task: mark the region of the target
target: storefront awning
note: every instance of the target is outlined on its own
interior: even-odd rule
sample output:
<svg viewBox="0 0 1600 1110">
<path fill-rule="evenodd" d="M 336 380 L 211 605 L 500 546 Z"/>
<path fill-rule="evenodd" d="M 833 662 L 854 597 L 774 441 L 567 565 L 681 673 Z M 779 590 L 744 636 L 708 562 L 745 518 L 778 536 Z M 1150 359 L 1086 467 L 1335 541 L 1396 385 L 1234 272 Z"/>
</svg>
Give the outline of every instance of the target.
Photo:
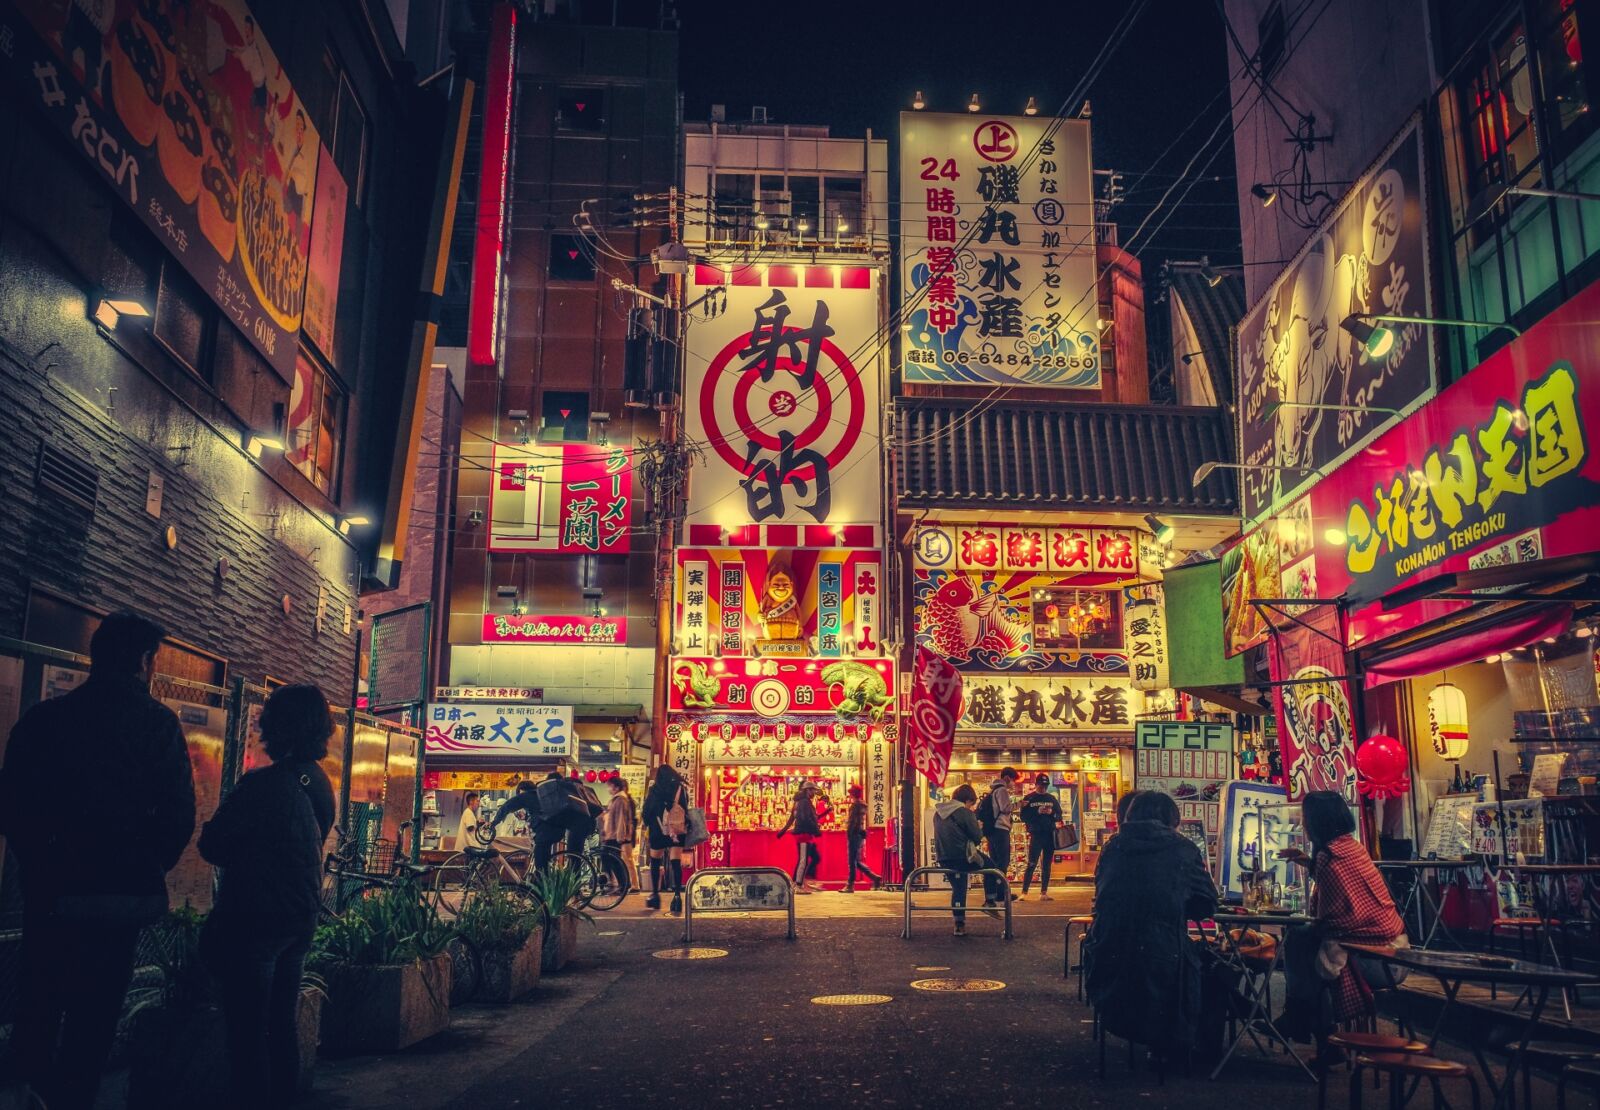
<svg viewBox="0 0 1600 1110">
<path fill-rule="evenodd" d="M 574 705 L 575 718 L 578 722 L 589 721 L 635 722 L 643 718 L 644 714 L 643 706 L 637 703 L 591 703 Z"/>
</svg>

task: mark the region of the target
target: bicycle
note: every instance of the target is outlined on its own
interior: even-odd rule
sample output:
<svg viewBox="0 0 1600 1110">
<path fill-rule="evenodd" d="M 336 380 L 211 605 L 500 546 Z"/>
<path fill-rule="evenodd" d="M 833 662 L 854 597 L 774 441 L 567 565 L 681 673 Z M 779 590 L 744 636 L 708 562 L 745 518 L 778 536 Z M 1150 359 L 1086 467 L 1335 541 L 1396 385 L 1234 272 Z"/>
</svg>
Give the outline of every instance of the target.
<svg viewBox="0 0 1600 1110">
<path fill-rule="evenodd" d="M 376 891 L 417 884 L 431 870 L 428 866 L 412 863 L 397 847 L 388 869 L 366 868 L 360 858 L 360 846 L 357 838 L 341 825 L 335 827 L 336 844 L 325 860 L 325 876 L 320 896 L 319 921 L 326 922 L 340 916 L 351 903 Z M 414 822 L 407 820 L 398 826 L 398 838 L 402 841 L 408 829 L 415 830 Z"/>
<path fill-rule="evenodd" d="M 586 844 L 583 850 L 576 852 L 563 849 L 551 856 L 551 865 L 577 868 L 580 873 L 581 908 L 608 911 L 617 907 L 631 891 L 626 864 L 617 848 L 600 843 L 593 847 Z M 614 877 L 619 874 L 624 878 L 619 882 Z"/>
</svg>

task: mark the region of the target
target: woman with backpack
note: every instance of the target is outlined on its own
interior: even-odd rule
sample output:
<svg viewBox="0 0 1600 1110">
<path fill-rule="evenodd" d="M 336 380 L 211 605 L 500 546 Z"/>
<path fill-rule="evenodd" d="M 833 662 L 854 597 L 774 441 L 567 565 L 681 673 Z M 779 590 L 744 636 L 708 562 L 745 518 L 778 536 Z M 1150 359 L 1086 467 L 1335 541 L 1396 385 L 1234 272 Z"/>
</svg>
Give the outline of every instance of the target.
<svg viewBox="0 0 1600 1110">
<path fill-rule="evenodd" d="M 690 802 L 687 782 L 673 767 L 663 765 L 645 798 L 642 814 L 647 831 L 650 863 L 651 893 L 645 904 L 650 909 L 659 909 L 662 872 L 664 864 L 670 864 L 673 894 L 669 912 L 676 914 L 682 911 L 683 870 L 682 855 L 687 825 L 687 812 Z"/>
<path fill-rule="evenodd" d="M 809 894 L 821 889 L 816 880 L 821 858 L 819 843 L 822 830 L 821 821 L 814 798 L 817 788 L 807 782 L 798 790 L 787 821 L 777 832 L 779 839 L 792 829 L 797 840 L 797 853 L 794 877 L 796 893 Z"/>
</svg>

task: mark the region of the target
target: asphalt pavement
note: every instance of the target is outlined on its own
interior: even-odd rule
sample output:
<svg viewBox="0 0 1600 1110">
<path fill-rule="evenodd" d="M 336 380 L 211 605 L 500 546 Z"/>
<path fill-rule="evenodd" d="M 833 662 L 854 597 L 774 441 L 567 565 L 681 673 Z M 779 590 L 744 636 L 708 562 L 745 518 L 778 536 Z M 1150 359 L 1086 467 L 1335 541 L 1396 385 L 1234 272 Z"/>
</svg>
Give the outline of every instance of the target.
<svg viewBox="0 0 1600 1110">
<path fill-rule="evenodd" d="M 311 1105 L 321 1110 L 365 1108 L 629 1107 L 1039 1107 L 1162 1106 L 1249 1108 L 1311 1103 L 1316 1088 L 1282 1058 L 1239 1058 L 1218 1081 L 1169 1075 L 1163 1085 L 1144 1063 L 1131 1070 L 1125 1047 L 1114 1041 L 1104 1080 L 1098 1079 L 1089 1010 L 1076 1000 L 1076 981 L 1062 975 L 1063 919 L 1088 901 L 1086 888 L 1056 900 L 1019 905 L 1013 941 L 1001 940 L 999 919 L 969 912 L 969 936 L 954 938 L 947 913 L 917 916 L 913 940 L 900 939 L 899 895 L 821 894 L 798 899 L 798 940 L 785 940 L 782 914 L 695 917 L 694 946 L 725 954 L 700 959 L 660 958 L 662 952 L 681 952 L 682 921 L 630 904 L 581 928 L 578 961 L 560 973 L 545 976 L 530 998 L 510 1006 L 458 1008 L 449 1031 L 403 1054 L 322 1063 Z M 913 984 L 935 980 L 988 980 L 985 990 L 924 990 Z M 817 997 L 859 996 L 848 1005 L 819 1005 Z M 917 901 L 935 907 L 941 898 L 930 893 Z M 1336 1082 L 1335 1105 L 1347 1089 Z"/>
</svg>

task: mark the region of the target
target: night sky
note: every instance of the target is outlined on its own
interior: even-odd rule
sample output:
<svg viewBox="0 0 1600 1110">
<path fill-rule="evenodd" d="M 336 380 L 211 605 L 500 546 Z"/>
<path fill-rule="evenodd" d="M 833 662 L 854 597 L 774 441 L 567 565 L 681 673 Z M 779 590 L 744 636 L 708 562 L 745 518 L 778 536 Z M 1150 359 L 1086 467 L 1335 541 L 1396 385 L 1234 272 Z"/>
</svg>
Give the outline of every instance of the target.
<svg viewBox="0 0 1600 1110">
<path fill-rule="evenodd" d="M 956 4 L 947 0 L 824 0 L 786 9 L 729 0 L 685 0 L 681 3 L 680 76 L 687 120 L 707 120 L 711 103 L 726 103 L 729 121 L 749 120 L 751 104 L 765 104 L 774 123 L 829 123 L 835 135 L 860 136 L 868 128 L 891 141 L 891 174 L 895 174 L 897 117 L 920 88 L 931 110 L 962 111 L 975 90 L 986 112 L 1019 114 L 1031 94 L 1045 113 L 1057 110 L 1106 40 L 1129 0 L 1092 4 L 1069 0 L 992 0 Z M 1161 258 L 1211 258 L 1220 264 L 1240 260 L 1230 122 L 1210 144 L 1202 144 L 1227 110 L 1228 63 L 1233 60 L 1217 8 L 1210 0 L 1152 0 L 1091 89 L 1094 166 L 1122 171 L 1127 200 L 1115 211 L 1123 246 L 1198 150 L 1200 160 L 1133 248 L 1144 264 L 1149 296 Z M 1151 233 L 1189 183 L 1201 178 L 1158 233 Z"/>
</svg>

